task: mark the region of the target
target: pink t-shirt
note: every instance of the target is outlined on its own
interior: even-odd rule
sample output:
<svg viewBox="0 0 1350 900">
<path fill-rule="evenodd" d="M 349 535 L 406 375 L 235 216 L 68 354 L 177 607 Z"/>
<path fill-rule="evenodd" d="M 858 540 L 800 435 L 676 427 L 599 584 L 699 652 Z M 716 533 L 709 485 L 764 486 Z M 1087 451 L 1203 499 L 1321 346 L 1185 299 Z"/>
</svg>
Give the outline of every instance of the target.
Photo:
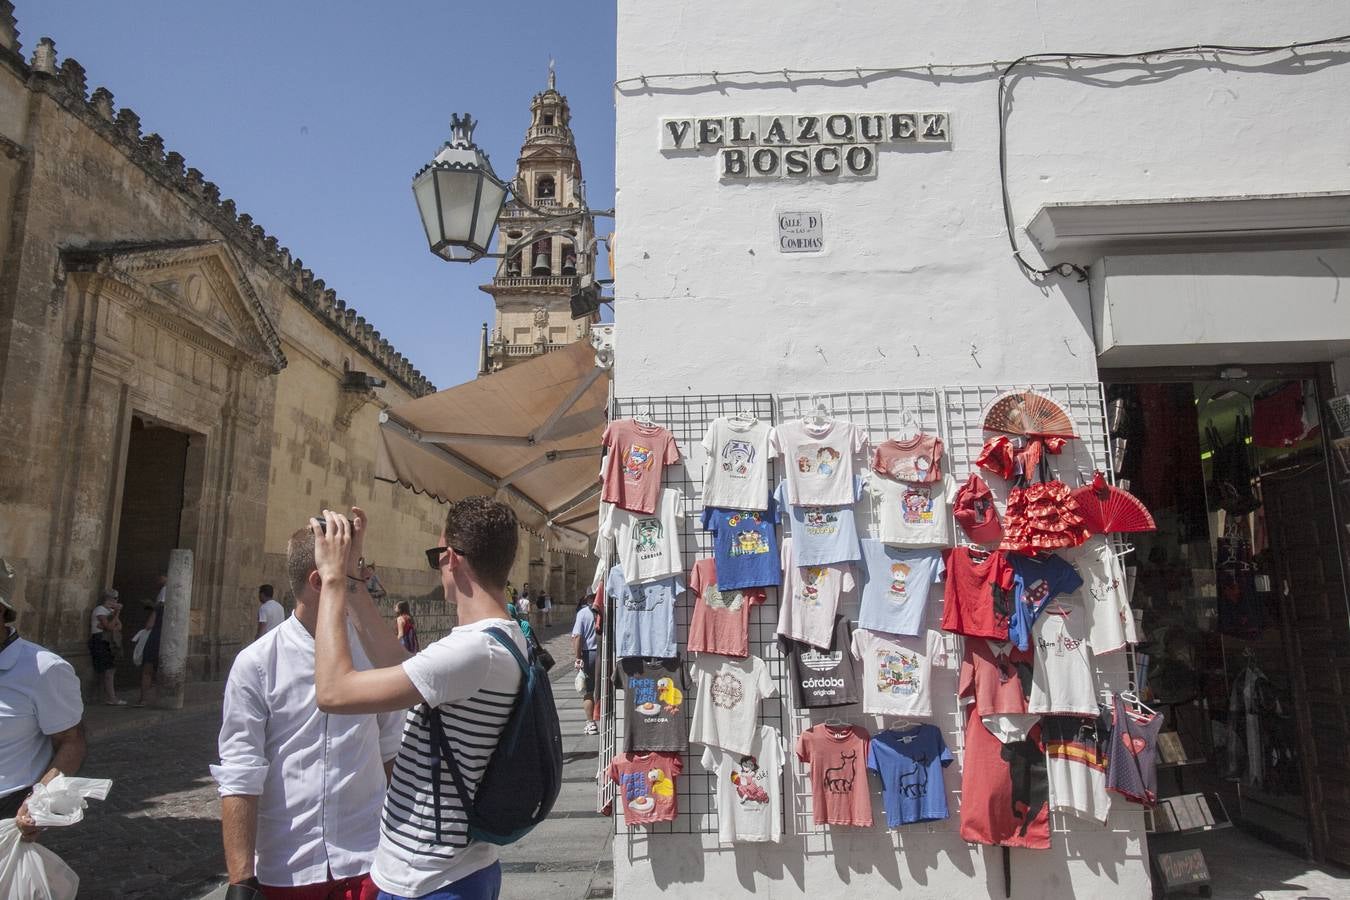
<svg viewBox="0 0 1350 900">
<path fill-rule="evenodd" d="M 690 574 L 689 587 L 696 599 L 688 636 L 688 651 L 703 652 L 735 657 L 746 657 L 748 653 L 748 619 L 750 606 L 764 602 L 766 594 L 763 587 L 735 589 L 724 591 L 718 590 L 715 560 L 707 557 L 696 562 Z"/>
<path fill-rule="evenodd" d="M 681 454 L 670 431 L 658 425 L 644 426 L 631 419 L 612 421 L 605 430 L 602 441 L 606 454 L 603 473 L 602 500 L 632 512 L 649 514 L 655 512 L 661 487 L 664 466 L 678 462 Z"/>
<path fill-rule="evenodd" d="M 940 480 L 943 442 L 935 436 L 919 433 L 911 439 L 903 441 L 888 440 L 876 446 L 873 453 L 872 468 L 878 474 L 902 481 L 914 483 L 928 483 Z"/>
<path fill-rule="evenodd" d="M 678 753 L 649 752 L 626 752 L 615 756 L 610 763 L 608 771 L 609 778 L 620 787 L 619 798 L 624 814 L 625 825 L 630 826 L 672 821 L 677 816 L 677 796 L 674 782 L 682 770 L 682 759 Z"/>
<path fill-rule="evenodd" d="M 847 825 L 868 827 L 872 825 L 871 801 L 866 768 L 870 735 L 862 727 L 852 726 L 837 730 L 821 723 L 801 733 L 797 741 L 796 752 L 799 759 L 808 764 L 813 800 L 813 820 L 815 824 Z"/>
</svg>

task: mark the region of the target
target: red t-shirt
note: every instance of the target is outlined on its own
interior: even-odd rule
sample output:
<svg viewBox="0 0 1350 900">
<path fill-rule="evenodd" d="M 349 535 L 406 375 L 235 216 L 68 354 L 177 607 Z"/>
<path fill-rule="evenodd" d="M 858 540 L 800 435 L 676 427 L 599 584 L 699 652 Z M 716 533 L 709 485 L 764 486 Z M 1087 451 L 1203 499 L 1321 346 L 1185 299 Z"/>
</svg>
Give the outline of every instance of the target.
<svg viewBox="0 0 1350 900">
<path fill-rule="evenodd" d="M 920 433 L 907 441 L 887 440 L 876 446 L 873 453 L 872 468 L 878 474 L 901 481 L 916 483 L 929 483 L 941 480 L 941 459 L 943 452 L 943 442 L 937 437 Z"/>
<path fill-rule="evenodd" d="M 813 820 L 815 824 L 847 825 L 868 827 L 872 825 L 871 800 L 866 768 L 870 736 L 866 730 L 856 725 L 837 731 L 822 723 L 800 733 L 796 747 L 796 754 L 801 761 L 809 764 L 809 774 L 813 798 Z"/>
<path fill-rule="evenodd" d="M 964 756 L 962 764 L 961 838 L 969 842 L 1035 849 L 1050 849 L 1049 785 L 1045 752 L 1039 720 L 1028 730 L 1025 737 L 1005 743 L 987 729 L 972 705 L 967 706 Z"/>
<path fill-rule="evenodd" d="M 696 598 L 688 635 L 687 648 L 690 652 L 704 652 L 735 657 L 746 657 L 748 653 L 748 617 L 751 606 L 765 602 L 766 594 L 763 587 L 733 589 L 725 591 L 718 590 L 715 559 L 707 558 L 696 561 L 690 575 L 689 590 Z"/>
<path fill-rule="evenodd" d="M 1034 655 L 1031 650 L 1019 650 L 1012 641 L 997 642 L 986 639 L 972 638 L 965 641 L 964 657 L 961 665 L 958 695 L 963 698 L 973 697 L 976 714 L 981 716 L 1026 714 L 1032 683 Z"/>
<path fill-rule="evenodd" d="M 609 778 L 620 787 L 620 800 L 624 813 L 625 825 L 630 826 L 672 821 L 677 816 L 677 796 L 675 780 L 682 770 L 682 759 L 678 753 L 649 752 L 627 752 L 614 756 L 608 770 Z"/>
<path fill-rule="evenodd" d="M 946 579 L 941 627 L 948 632 L 974 637 L 984 637 L 1005 642 L 1008 638 L 1008 626 L 1013 607 L 1014 571 L 1003 551 L 972 551 L 970 547 L 960 546 L 945 551 Z M 975 560 L 975 553 L 988 557 L 980 561 Z"/>
<path fill-rule="evenodd" d="M 605 430 L 602 441 L 606 454 L 603 472 L 602 500 L 632 512 L 650 514 L 655 512 L 660 493 L 664 466 L 676 463 L 680 458 L 679 448 L 670 432 L 659 425 L 645 426 L 630 418 L 611 422 Z"/>
</svg>

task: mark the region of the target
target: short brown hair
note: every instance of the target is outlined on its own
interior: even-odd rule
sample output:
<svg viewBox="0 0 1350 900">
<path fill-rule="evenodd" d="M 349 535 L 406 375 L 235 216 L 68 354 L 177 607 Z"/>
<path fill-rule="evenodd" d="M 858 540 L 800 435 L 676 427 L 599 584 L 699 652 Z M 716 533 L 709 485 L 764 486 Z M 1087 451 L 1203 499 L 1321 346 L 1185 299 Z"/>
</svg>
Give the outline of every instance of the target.
<svg viewBox="0 0 1350 900">
<path fill-rule="evenodd" d="M 517 551 L 518 531 L 517 517 L 511 507 L 485 496 L 471 496 L 449 504 L 445 525 L 445 535 L 448 545 L 462 553 L 473 572 L 485 587 L 500 590 L 504 588 Z"/>
<path fill-rule="evenodd" d="M 299 597 L 305 587 L 310 573 L 316 570 L 314 535 L 310 528 L 307 526 L 294 531 L 287 544 L 286 564 L 288 580 L 293 597 Z"/>
</svg>

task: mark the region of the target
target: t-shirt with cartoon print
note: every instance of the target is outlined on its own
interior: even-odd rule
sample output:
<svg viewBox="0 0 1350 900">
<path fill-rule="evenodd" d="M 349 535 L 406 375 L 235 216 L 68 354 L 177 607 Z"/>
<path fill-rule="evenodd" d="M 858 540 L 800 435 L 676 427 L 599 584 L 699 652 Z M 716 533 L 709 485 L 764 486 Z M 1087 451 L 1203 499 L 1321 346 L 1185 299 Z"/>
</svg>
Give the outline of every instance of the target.
<svg viewBox="0 0 1350 900">
<path fill-rule="evenodd" d="M 1082 546 L 1064 551 L 1064 556 L 1077 570 L 1086 582 L 1074 598 L 1080 601 L 1088 611 L 1091 624 L 1089 638 L 1094 654 L 1098 656 L 1123 649 L 1139 641 L 1135 619 L 1129 604 L 1125 576 L 1120 561 L 1106 539 L 1098 537 L 1090 540 Z"/>
<path fill-rule="evenodd" d="M 765 510 L 768 502 L 768 441 L 770 425 L 758 419 L 743 420 L 732 417 L 719 417 L 710 424 L 702 441 L 705 456 L 703 492 L 704 507 L 718 507 L 737 510 Z"/>
<path fill-rule="evenodd" d="M 783 458 L 787 471 L 788 497 L 791 504 L 806 506 L 840 506 L 854 503 L 855 475 L 855 456 L 863 451 L 866 441 L 865 429 L 850 422 L 828 419 L 820 426 L 806 420 L 797 420 L 778 425 L 770 432 L 769 445 L 770 452 Z"/>
<path fill-rule="evenodd" d="M 780 585 L 781 575 L 777 554 L 773 551 L 778 541 L 776 525 L 779 515 L 777 504 L 770 498 L 767 510 L 739 510 L 704 507 L 701 519 L 702 527 L 713 534 L 713 554 L 716 561 L 721 587 L 725 589 L 772 586 Z"/>
<path fill-rule="evenodd" d="M 959 487 L 951 474 L 943 476 L 941 480 L 925 484 L 898 481 L 869 472 L 864 488 L 872 495 L 879 527 L 879 538 L 885 543 L 909 547 L 945 547 L 952 543 L 950 506 Z"/>
<path fill-rule="evenodd" d="M 687 691 L 683 660 L 677 657 L 669 658 L 628 657 L 619 660 L 616 675 L 624 691 L 625 751 L 683 751 L 688 749 L 688 727 L 685 699 Z"/>
<path fill-rule="evenodd" d="M 789 516 L 795 556 L 798 565 L 824 565 L 858 560 L 861 555 L 853 505 L 835 506 L 809 506 L 787 505 L 787 481 L 779 483 L 774 495 L 774 500 L 780 510 L 786 508 Z"/>
<path fill-rule="evenodd" d="M 1090 624 L 1083 606 L 1071 600 L 1058 600 L 1048 605 L 1033 627 L 1033 640 L 1035 657 L 1032 691 L 1027 710 L 1033 714 L 1096 716 L 1098 708 L 1091 649 L 1088 637 Z"/>
<path fill-rule="evenodd" d="M 706 747 L 700 761 L 716 780 L 716 806 L 719 816 L 719 839 L 720 843 L 755 842 L 778 842 L 781 838 L 781 771 L 784 759 L 782 739 L 777 729 L 766 724 L 759 727 L 750 754 L 739 754 L 712 747 Z"/>
<path fill-rule="evenodd" d="M 919 636 L 890 635 L 860 629 L 854 632 L 852 643 L 853 656 L 862 662 L 863 703 L 864 711 L 869 714 L 926 717 L 932 714 L 931 672 L 934 663 L 945 664 L 946 658 L 940 633 L 932 629 Z"/>
<path fill-rule="evenodd" d="M 872 539 L 864 539 L 862 543 L 863 559 L 863 582 L 861 592 L 861 606 L 858 621 L 859 627 L 892 634 L 918 635 L 925 621 L 931 587 L 942 579 L 945 569 L 940 550 L 934 549 L 906 549 L 884 544 Z"/>
<path fill-rule="evenodd" d="M 858 699 L 858 681 L 854 659 L 851 650 L 852 628 L 846 616 L 837 616 L 833 639 L 829 648 L 823 650 L 801 642 L 781 637 L 779 642 L 788 660 L 798 708 L 823 708 L 855 704 Z"/>
<path fill-rule="evenodd" d="M 1008 559 L 1014 571 L 1014 607 L 1009 622 L 1009 638 L 1021 649 L 1029 649 L 1031 628 L 1047 603 L 1058 595 L 1072 593 L 1080 588 L 1084 581 L 1072 566 L 1053 554 L 1043 559 L 1010 552 Z"/>
<path fill-rule="evenodd" d="M 619 801 L 623 807 L 625 825 L 629 827 L 656 823 L 673 821 L 678 813 L 676 780 L 682 771 L 682 759 L 678 753 L 647 752 L 625 752 L 615 756 L 607 769 L 611 781 L 619 786 Z"/>
<path fill-rule="evenodd" d="M 882 795 L 888 827 L 893 828 L 912 823 L 947 819 L 948 810 L 943 770 L 954 760 L 939 729 L 933 725 L 924 723 L 901 729 L 886 730 L 875 735 L 870 742 L 867 768 L 878 775 L 882 785 Z"/>
<path fill-rule="evenodd" d="M 763 587 L 749 588 L 723 589 L 717 584 L 718 576 L 715 559 L 705 558 L 695 562 L 690 575 L 689 588 L 695 599 L 686 648 L 693 653 L 705 652 L 738 657 L 748 656 L 748 619 L 751 606 L 764 603 L 766 596 Z"/>
<path fill-rule="evenodd" d="M 943 451 L 943 442 L 936 436 L 919 433 L 907 440 L 887 440 L 876 446 L 872 456 L 872 470 L 879 474 L 896 480 L 917 483 L 928 483 L 937 481 L 942 477 L 941 462 Z"/>
<path fill-rule="evenodd" d="M 680 452 L 674 438 L 668 430 L 658 425 L 642 425 L 631 418 L 610 422 L 602 436 L 602 445 L 606 453 L 602 471 L 602 500 L 635 513 L 650 514 L 656 510 L 665 466 L 679 462 Z"/>
<path fill-rule="evenodd" d="M 813 823 L 819 825 L 825 824 L 867 827 L 872 826 L 871 799 L 866 772 L 870 734 L 859 726 L 834 727 L 823 723 L 805 730 L 799 735 L 795 749 L 798 759 L 809 765 L 809 778 L 812 790 Z"/>
<path fill-rule="evenodd" d="M 691 665 L 698 689 L 689 741 L 743 754 L 751 753 L 759 718 L 759 701 L 776 693 L 776 686 L 763 659 L 753 656 L 740 659 L 700 654 Z"/>
<path fill-rule="evenodd" d="M 639 514 L 613 506 L 602 507 L 599 531 L 601 541 L 612 541 L 616 562 L 621 566 L 630 582 L 637 583 L 683 573 L 678 522 L 683 519 L 683 494 L 679 489 L 667 488 L 661 492 L 659 507 L 653 514 Z"/>
<path fill-rule="evenodd" d="M 673 657 L 677 653 L 674 618 L 674 609 L 678 596 L 685 591 L 683 576 L 679 575 L 637 584 L 628 581 L 621 566 L 616 566 L 611 569 L 606 582 L 606 593 L 615 618 L 616 657 Z"/>
<path fill-rule="evenodd" d="M 790 538 L 782 541 L 782 563 L 784 574 L 784 585 L 777 628 L 777 634 L 824 649 L 830 645 L 836 615 L 843 595 L 854 591 L 855 583 L 851 564 L 797 567 L 794 561 L 793 542 Z"/>
</svg>

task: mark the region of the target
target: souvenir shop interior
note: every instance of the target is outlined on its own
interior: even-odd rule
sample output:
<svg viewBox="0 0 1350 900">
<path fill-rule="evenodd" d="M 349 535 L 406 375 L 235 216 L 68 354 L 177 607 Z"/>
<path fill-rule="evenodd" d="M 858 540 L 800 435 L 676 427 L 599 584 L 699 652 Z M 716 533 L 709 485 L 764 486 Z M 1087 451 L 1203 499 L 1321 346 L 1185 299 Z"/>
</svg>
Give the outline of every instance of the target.
<svg viewBox="0 0 1350 900">
<path fill-rule="evenodd" d="M 1313 367 L 1223 378 L 1217 371 L 1201 379 L 1105 372 L 1108 423 L 1118 484 L 1129 489 L 1151 511 L 1157 530 L 1130 536 L 1126 570 L 1140 636 L 1136 661 L 1140 692 L 1168 723 L 1159 748 L 1158 779 L 1162 803 L 1154 814 L 1155 830 L 1178 832 L 1236 826 L 1301 856 L 1350 863 L 1350 816 L 1345 805 L 1347 606 L 1337 508 L 1350 509 L 1350 444 L 1335 420 L 1321 421 L 1317 371 Z"/>
</svg>

